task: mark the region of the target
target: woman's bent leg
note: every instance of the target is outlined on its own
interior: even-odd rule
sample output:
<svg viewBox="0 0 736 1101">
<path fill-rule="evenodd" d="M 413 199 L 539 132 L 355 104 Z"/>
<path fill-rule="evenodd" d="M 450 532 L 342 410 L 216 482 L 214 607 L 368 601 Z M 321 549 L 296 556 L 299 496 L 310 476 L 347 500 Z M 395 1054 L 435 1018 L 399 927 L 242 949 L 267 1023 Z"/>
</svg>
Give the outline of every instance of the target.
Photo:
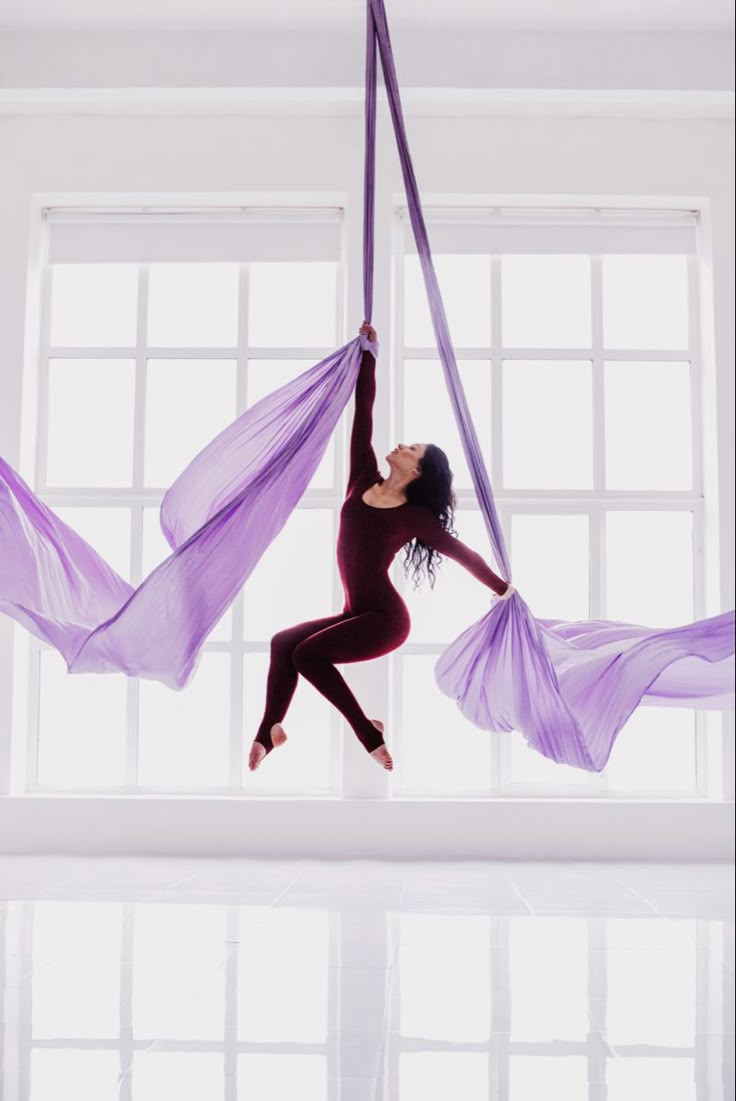
<svg viewBox="0 0 736 1101">
<path fill-rule="evenodd" d="M 293 664 L 344 716 L 367 751 L 371 752 L 384 744 L 383 735 L 367 717 L 344 679 L 333 664 L 361 661 L 381 656 L 399 647 L 409 634 L 408 616 L 374 611 L 357 614 L 309 636 L 297 645 L 292 656 Z"/>
<path fill-rule="evenodd" d="M 283 720 L 293 697 L 298 678 L 298 672 L 293 663 L 292 657 L 294 649 L 304 639 L 324 628 L 339 622 L 347 617 L 345 613 L 305 622 L 283 630 L 275 634 L 271 639 L 270 664 L 267 680 L 264 714 L 257 733 L 254 740 L 263 745 L 268 753 L 273 747 L 270 731 L 273 725 Z"/>
</svg>

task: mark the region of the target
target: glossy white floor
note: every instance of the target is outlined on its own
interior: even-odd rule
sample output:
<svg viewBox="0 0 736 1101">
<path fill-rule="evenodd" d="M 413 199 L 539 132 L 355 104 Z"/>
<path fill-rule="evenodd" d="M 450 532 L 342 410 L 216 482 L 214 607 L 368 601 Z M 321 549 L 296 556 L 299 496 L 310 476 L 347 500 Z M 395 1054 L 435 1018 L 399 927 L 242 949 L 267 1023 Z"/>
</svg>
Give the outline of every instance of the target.
<svg viewBox="0 0 736 1101">
<path fill-rule="evenodd" d="M 391 1101 L 719 1101 L 733 1096 L 733 875 L 725 865 L 294 862 L 0 857 L 2 1015 L 0 1025 L 4 1101 Z"/>
</svg>

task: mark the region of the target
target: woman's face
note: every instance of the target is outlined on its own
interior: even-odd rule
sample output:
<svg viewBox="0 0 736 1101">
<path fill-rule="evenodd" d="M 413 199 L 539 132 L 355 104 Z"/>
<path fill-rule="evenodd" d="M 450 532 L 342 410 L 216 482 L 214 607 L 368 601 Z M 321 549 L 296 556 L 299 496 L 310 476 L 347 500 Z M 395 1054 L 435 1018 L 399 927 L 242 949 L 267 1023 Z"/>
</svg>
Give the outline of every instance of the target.
<svg viewBox="0 0 736 1101">
<path fill-rule="evenodd" d="M 399 444 L 387 454 L 386 458 L 393 471 L 403 476 L 418 475 L 416 471 L 421 471 L 421 460 L 425 454 L 427 445 L 420 443 L 409 444 Z"/>
</svg>

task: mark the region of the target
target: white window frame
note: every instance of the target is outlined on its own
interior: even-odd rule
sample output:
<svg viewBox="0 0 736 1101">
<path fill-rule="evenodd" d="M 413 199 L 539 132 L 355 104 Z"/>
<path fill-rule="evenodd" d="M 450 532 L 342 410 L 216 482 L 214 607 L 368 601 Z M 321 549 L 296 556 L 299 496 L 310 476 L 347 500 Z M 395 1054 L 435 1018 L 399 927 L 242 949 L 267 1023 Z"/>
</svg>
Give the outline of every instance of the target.
<svg viewBox="0 0 736 1101">
<path fill-rule="evenodd" d="M 384 968 L 375 965 L 370 970 L 375 979 L 368 1009 L 371 1015 L 365 1031 L 388 1036 L 383 1069 L 387 1084 L 387 1097 L 393 1098 L 399 1078 L 401 1054 L 406 1051 L 476 1053 L 488 1057 L 490 1098 L 504 1097 L 511 1055 L 575 1055 L 586 1058 L 589 1082 L 604 1083 L 608 1050 L 600 1041 L 601 1028 L 592 1026 L 582 1041 L 513 1040 L 506 1015 L 511 917 L 507 915 L 488 916 L 489 974 L 492 1031 L 483 1042 L 443 1042 L 401 1036 L 399 966 L 393 954 L 400 941 L 402 912 L 389 908 L 363 914 L 385 947 Z M 7 1031 L 5 1081 L 9 1097 L 28 1096 L 33 1052 L 39 1050 L 112 1051 L 120 1056 L 121 1068 L 130 1066 L 135 1053 L 147 1050 L 153 1041 L 133 1038 L 133 949 L 136 911 L 141 900 L 119 903 L 122 913 L 119 1035 L 102 1038 L 34 1039 L 32 1031 L 33 984 L 31 967 L 35 902 L 8 902 L 5 919 L 0 911 L 0 944 L 7 954 L 5 1003 Z M 686 918 L 693 932 L 695 1015 L 692 1045 L 666 1048 L 666 1056 L 692 1060 L 699 1094 L 707 1096 L 726 1081 L 727 1059 L 720 1030 L 723 1019 L 725 988 L 720 976 L 721 961 L 728 944 L 723 922 Z M 354 1018 L 356 1009 L 351 968 L 365 966 L 354 935 L 339 912 L 328 913 L 329 948 L 328 985 L 328 1038 L 325 1044 L 309 1044 L 316 1054 L 325 1054 L 328 1077 L 337 1079 L 342 1058 L 343 1019 Z M 177 1053 L 211 1052 L 222 1056 L 224 1066 L 223 1101 L 236 1097 L 237 1056 L 242 1053 L 274 1050 L 272 1044 L 238 1040 L 238 960 L 240 945 L 239 905 L 226 905 L 226 934 L 230 947 L 225 969 L 223 1040 L 159 1040 L 159 1050 Z M 587 1009 L 600 1021 L 607 997 L 606 960 L 608 918 L 583 916 L 587 929 Z M 616 1057 L 662 1057 L 663 1047 L 645 1043 L 616 1045 Z M 305 1044 L 286 1042 L 277 1044 L 283 1054 L 304 1052 Z M 120 1097 L 130 1097 L 130 1078 L 125 1079 Z M 4 1025 L 0 1021 L 0 1051 Z"/>
<path fill-rule="evenodd" d="M 132 1067 L 134 1057 L 157 1045 L 160 1051 L 182 1055 L 201 1052 L 219 1055 L 223 1062 L 223 1101 L 236 1097 L 238 1055 L 274 1052 L 274 1043 L 238 1039 L 238 985 L 242 935 L 249 931 L 240 924 L 240 909 L 247 909 L 247 904 L 193 903 L 202 906 L 215 906 L 225 910 L 225 930 L 229 951 L 224 965 L 223 1040 L 154 1039 L 135 1036 L 133 1015 L 135 918 L 144 903 L 111 901 L 102 905 L 120 906 L 122 921 L 119 965 L 120 987 L 119 1035 L 85 1040 L 79 1037 L 34 1039 L 32 1030 L 33 980 L 31 969 L 19 970 L 21 962 L 32 960 L 35 902 L 11 902 L 5 931 L 0 924 L 0 949 L 7 950 L 10 962 L 7 995 L 9 1037 L 16 1046 L 12 1063 L 8 1064 L 6 1085 L 17 1098 L 30 1096 L 31 1064 L 33 1052 L 51 1050 L 104 1051 L 119 1054 L 121 1070 Z M 329 910 L 326 915 L 328 942 L 327 1004 L 328 1034 L 324 1042 L 277 1041 L 279 1054 L 322 1054 L 326 1064 L 326 1076 L 331 1079 L 339 1078 L 339 1051 L 331 1038 L 342 1035 L 339 1025 L 342 1001 L 350 995 L 351 974 L 349 961 L 355 950 L 350 937 L 343 938 L 341 914 Z M 120 1097 L 130 1098 L 133 1073 L 122 1080 Z M 356 953 L 354 965 L 359 966 L 361 961 Z"/>
<path fill-rule="evenodd" d="M 696 620 L 706 616 L 701 344 L 698 218 L 696 211 L 657 209 L 545 208 L 436 205 L 425 210 L 433 253 L 491 254 L 491 343 L 487 346 L 455 346 L 458 359 L 491 362 L 492 447 L 489 475 L 513 565 L 512 514 L 588 513 L 590 535 L 590 618 L 606 618 L 604 582 L 605 511 L 658 509 L 693 512 L 693 607 Z M 592 362 L 593 396 L 594 488 L 568 491 L 505 489 L 502 479 L 502 363 L 513 360 L 572 360 Z M 692 489 L 653 492 L 605 489 L 604 367 L 606 362 L 662 361 L 690 363 L 693 468 Z M 578 253 L 591 257 L 592 346 L 582 349 L 503 348 L 501 341 L 501 256 L 505 254 Z M 690 323 L 688 350 L 605 350 L 603 338 L 602 256 L 613 253 L 687 254 Z M 620 800 L 707 798 L 714 784 L 709 774 L 717 724 L 706 711 L 695 711 L 695 773 L 693 786 L 683 790 L 609 791 L 605 772 L 587 774 L 585 783 L 571 786 L 560 779 L 553 785 L 515 781 L 511 774 L 511 735 L 488 732 L 491 784 L 475 798 L 590 798 Z M 392 437 L 399 438 L 404 411 L 403 364 L 407 360 L 438 360 L 436 347 L 405 347 L 403 335 L 403 256 L 416 253 L 407 208 L 397 203 L 394 213 Z M 414 643 L 409 639 L 398 653 L 390 654 L 392 726 L 399 731 L 401 663 L 405 654 L 441 654 L 447 645 Z M 462 539 L 462 509 L 478 510 L 473 490 L 457 490 L 457 524 Z M 400 563 L 394 562 L 391 576 L 401 592 L 407 587 Z M 440 797 L 448 793 L 428 790 L 421 797 Z M 397 793 L 413 796 L 413 788 L 399 788 Z"/>
<path fill-rule="evenodd" d="M 489 916 L 489 969 L 488 982 L 491 998 L 491 1030 L 488 1040 L 479 1042 L 439 1041 L 402 1036 L 400 1029 L 400 994 L 397 963 L 393 969 L 388 1011 L 390 1024 L 387 1058 L 389 1083 L 399 1082 L 401 1054 L 412 1052 L 442 1052 L 488 1056 L 490 1098 L 507 1098 L 511 1056 L 576 1056 L 586 1059 L 588 1083 L 606 1083 L 607 1059 L 634 1057 L 662 1058 L 663 1054 L 692 1061 L 698 1086 L 707 1094 L 711 1065 L 715 1065 L 714 1088 L 722 1081 L 723 1051 L 716 1035 L 709 1035 L 709 1023 L 723 1006 L 722 985 L 709 964 L 709 956 L 714 953 L 716 960 L 723 941 L 722 923 L 698 919 L 685 919 L 693 922 L 695 965 L 693 992 L 696 1009 L 692 1045 L 663 1048 L 660 1044 L 616 1044 L 615 1053 L 600 1041 L 603 1026 L 592 1024 L 581 1040 L 512 1040 L 508 1000 L 511 920 L 508 916 Z M 587 938 L 587 976 L 586 1007 L 593 1022 L 603 1020 L 607 995 L 607 976 L 608 918 L 587 916 L 579 919 L 585 921 Z M 399 943 L 402 914 L 395 913 L 391 916 L 394 941 Z"/>
<path fill-rule="evenodd" d="M 400 316 L 401 291 L 397 260 L 404 255 L 406 224 L 402 202 L 379 180 L 376 208 L 376 308 L 374 312 L 382 337 L 382 359 L 390 385 L 378 389 L 373 426 L 378 437 L 393 438 L 401 414 L 397 366 L 409 351 L 401 346 L 402 325 L 389 326 L 387 318 Z M 258 202 L 233 209 L 225 207 L 220 196 L 187 216 L 202 225 L 219 217 L 230 228 L 242 218 L 263 216 L 264 209 L 275 224 L 291 224 L 305 213 L 318 222 L 323 208 L 338 209 L 344 217 L 338 284 L 338 324 L 343 332 L 346 316 L 351 322 L 362 314 L 360 204 L 358 181 L 348 195 L 277 196 L 285 205 L 271 208 L 261 195 Z M 490 225 L 502 226 L 505 234 L 525 235 L 536 243 L 532 251 L 545 251 L 538 245 L 545 226 L 556 223 L 555 232 L 548 234 L 549 251 L 559 252 L 560 226 L 569 235 L 586 231 L 592 211 L 600 221 L 602 207 L 584 208 L 560 205 L 532 209 L 527 205 L 497 207 L 487 200 L 453 198 L 454 206 L 445 197 L 427 210 L 431 240 L 436 252 L 443 251 L 441 233 L 453 233 L 464 220 L 466 237 L 477 238 L 476 227 L 481 213 Z M 91 789 L 52 789 L 27 782 L 35 774 L 35 743 L 38 720 L 38 676 L 33 676 L 34 648 L 41 645 L 18 628 L 16 632 L 11 787 L 12 794 L 83 794 Z M 693 448 L 695 464 L 693 493 L 673 497 L 671 507 L 681 508 L 683 503 L 695 513 L 695 613 L 698 618 L 708 613 L 705 608 L 704 557 L 710 572 L 718 559 L 711 532 L 704 555 L 702 473 L 703 439 L 701 410 L 703 395 L 700 388 L 699 277 L 698 264 L 703 258 L 690 255 L 691 348 L 688 353 L 667 354 L 667 359 L 690 359 L 699 384 L 693 386 Z M 377 768 L 365 769 L 365 754 L 340 716 L 333 716 L 332 745 L 332 775 L 328 792 L 314 792 L 314 797 L 327 799 L 370 799 L 403 801 L 399 779 Z M 637 231 L 645 224 L 662 249 L 665 238 L 673 241 L 672 251 L 682 252 L 681 235 L 688 232 L 678 211 L 661 208 L 642 211 L 606 208 L 600 234 L 608 252 L 614 239 L 625 245 L 618 251 L 633 251 L 623 225 L 628 222 Z M 370 663 L 356 663 L 344 667 L 342 672 L 359 698 L 372 696 L 378 714 L 394 715 L 389 727 L 393 751 L 401 744 L 396 714 L 394 684 L 401 655 L 394 654 Z M 662 792 L 607 793 L 598 774 L 589 774 L 586 788 L 555 785 L 553 791 L 541 786 L 497 786 L 478 796 L 456 796 L 446 791 L 426 792 L 419 798 L 436 799 L 552 798 L 583 800 L 593 797 L 622 801 L 662 800 Z M 94 227 L 100 225 L 100 217 L 116 216 L 126 232 L 115 231 L 119 249 L 130 235 L 130 219 L 155 216 L 162 226 L 180 223 L 185 196 L 177 195 L 166 210 L 149 203 L 136 207 L 123 203 L 111 211 L 99 206 L 89 207 L 87 195 L 82 206 L 73 207 L 72 198 L 61 208 L 55 195 L 53 217 L 72 224 L 86 220 Z M 700 712 L 697 717 L 698 797 L 721 799 L 723 790 L 722 747 L 716 737 L 720 716 Z M 334 537 L 345 477 L 346 445 L 352 409 L 350 402 L 335 440 L 337 477 L 334 490 L 308 490 L 298 507 L 332 507 L 335 513 Z M 165 789 L 165 793 L 180 798 L 227 795 L 253 798 L 290 798 L 289 794 L 260 784 L 257 792 L 241 785 L 239 773 L 237 783 L 221 789 Z M 491 359 L 495 416 L 500 416 L 500 360 L 526 354 L 518 348 L 507 354 L 494 345 L 491 349 L 457 349 L 460 357 Z M 46 403 L 46 380 L 39 388 L 40 415 L 30 432 L 25 431 L 25 455 L 29 455 L 28 440 L 34 436 L 39 444 L 25 466 L 25 476 L 31 480 L 40 447 L 45 447 L 47 418 Z M 500 516 L 507 532 L 512 500 L 518 511 L 549 511 L 548 501 L 534 503 L 522 490 L 510 496 L 501 489 L 498 494 Z M 121 499 L 88 491 L 75 497 L 54 489 L 40 495 L 52 505 L 123 503 Z M 250 349 L 255 358 L 304 358 L 306 365 L 332 349 L 271 349 Z M 242 710 L 242 697 L 233 687 L 230 775 L 234 779 L 242 746 L 233 745 Z M 495 777 L 508 765 L 508 737 L 487 734 Z M 595 382 L 596 417 L 602 417 L 602 350 L 599 329 L 596 335 Z M 93 788 L 94 795 L 157 795 L 158 789 L 128 785 L 111 789 Z M 101 255 L 94 254 L 94 237 L 87 226 L 83 232 L 89 259 L 110 257 L 110 236 Z M 441 649 L 407 641 L 400 653 L 437 652 Z M 592 548 L 600 561 L 603 544 L 601 528 L 591 530 Z M 231 349 L 197 349 L 196 355 L 233 358 Z M 460 522 L 463 507 L 475 507 L 472 490 L 459 492 Z M 47 368 L 50 349 L 47 342 L 39 350 L 38 373 Z M 568 509 L 580 509 L 587 495 L 566 494 Z M 158 504 L 161 494 L 140 494 L 136 502 L 141 506 Z M 600 273 L 594 274 L 595 313 L 600 317 Z M 343 597 L 336 569 L 332 577 L 335 608 Z M 500 457 L 495 455 L 490 472 L 493 485 L 499 485 Z M 46 307 L 41 326 L 43 333 L 48 334 L 48 287 L 42 296 Z M 392 573 L 400 589 L 403 575 L 398 555 Z M 232 254 L 212 255 L 204 245 L 203 260 L 232 259 Z M 694 794 L 690 791 L 683 793 L 669 792 L 663 797 L 672 802 Z M 434 349 L 411 352 L 412 358 L 435 358 Z M 132 680 L 127 689 L 131 699 L 137 699 L 138 683 Z M 135 750 L 128 748 L 128 776 L 133 772 Z M 207 643 L 212 650 L 233 648 L 235 643 Z M 646 508 L 653 498 L 644 494 L 634 507 Z M 632 507 L 632 494 L 618 494 L 627 509 Z M 657 358 L 661 353 L 633 353 L 635 359 Z M 238 410 L 244 409 L 244 390 L 239 385 Z M 242 615 L 242 596 L 235 603 L 234 616 Z M 595 471 L 603 469 L 599 443 Z M 492 329 L 495 339 L 501 329 L 495 316 Z M 139 546 L 139 534 L 133 526 L 133 546 Z M 712 605 L 713 581 L 710 574 L 709 601 Z M 121 261 L 132 257 L 123 251 L 117 256 Z M 132 567 L 140 571 L 140 552 Z M 48 231 L 48 213 L 40 208 Z M 575 349 L 570 358 L 581 358 L 580 349 Z M 602 591 L 598 591 L 595 599 L 602 606 Z M 534 348 L 532 359 L 545 354 Z M 219 234 L 220 245 L 231 236 Z M 68 357 L 81 350 L 64 350 Z M 95 354 L 93 349 L 83 349 L 85 355 Z M 602 512 L 602 504 L 588 503 Z M 628 357 L 619 353 L 606 359 Z M 68 243 L 70 230 L 67 224 L 65 239 Z M 581 356 L 591 360 L 589 349 Z M 609 491 L 608 501 L 618 495 Z M 437 222 L 444 222 L 446 228 L 439 229 Z M 129 716 L 136 711 L 129 705 Z M 137 405 L 144 399 L 138 394 Z"/>
<path fill-rule="evenodd" d="M 247 410 L 248 360 L 304 360 L 304 370 L 333 351 L 333 347 L 255 347 L 248 342 L 248 265 L 259 260 L 333 260 L 337 265 L 336 295 L 337 345 L 342 344 L 345 328 L 344 206 L 312 205 L 238 209 L 170 210 L 59 208 L 42 212 L 47 231 L 45 264 L 41 279 L 40 337 L 38 359 L 38 408 L 35 457 L 35 492 L 49 507 L 123 507 L 131 511 L 131 582 L 136 587 L 142 579 L 143 509 L 160 506 L 164 492 L 145 486 L 144 468 L 147 359 L 233 359 L 236 364 L 236 417 Z M 50 487 L 47 483 L 50 360 L 66 359 L 123 359 L 135 361 L 134 463 L 131 488 Z M 16 793 L 59 795 L 136 795 L 285 797 L 282 788 L 268 787 L 267 774 L 255 793 L 243 785 L 244 747 L 249 732 L 243 730 L 244 656 L 248 653 L 269 653 L 270 641 L 244 641 L 244 596 L 241 590 L 233 604 L 233 638 L 229 641 L 205 641 L 203 651 L 230 654 L 230 709 L 228 785 L 201 789 L 142 786 L 137 781 L 140 679 L 130 677 L 126 684 L 126 758 L 124 783 L 113 787 L 91 786 L 62 787 L 38 783 L 41 654 L 54 648 L 31 635 L 22 665 L 27 672 L 16 677 L 16 691 L 25 674 L 27 689 L 26 745 L 14 761 L 13 786 Z M 148 345 L 148 281 L 151 261 L 171 262 L 181 251 L 182 230 L 186 231 L 187 247 L 181 260 L 239 263 L 238 344 L 233 347 L 170 348 Z M 135 263 L 138 268 L 138 300 L 136 346 L 119 348 L 52 346 L 50 340 L 52 263 L 101 262 Z M 297 508 L 330 509 L 333 513 L 333 538 L 336 542 L 345 460 L 345 413 L 342 430 L 335 433 L 333 489 L 307 489 Z M 309 791 L 311 796 L 332 798 L 339 794 L 344 763 L 341 717 L 330 709 L 330 773 L 327 787 Z M 332 578 L 332 602 L 336 608 L 344 597 L 336 568 Z M 294 234 L 304 225 L 307 235 L 300 243 Z M 248 252 L 246 263 L 237 259 Z M 146 235 L 150 223 L 155 234 Z M 143 253 L 145 262 L 133 259 Z"/>
</svg>

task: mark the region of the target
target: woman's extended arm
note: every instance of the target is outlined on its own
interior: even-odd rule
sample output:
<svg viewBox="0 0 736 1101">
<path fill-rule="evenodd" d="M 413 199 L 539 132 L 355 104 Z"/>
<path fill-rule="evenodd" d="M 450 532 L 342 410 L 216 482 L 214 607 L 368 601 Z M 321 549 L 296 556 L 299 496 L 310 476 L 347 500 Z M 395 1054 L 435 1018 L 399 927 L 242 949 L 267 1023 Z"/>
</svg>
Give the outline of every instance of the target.
<svg viewBox="0 0 736 1101">
<path fill-rule="evenodd" d="M 421 518 L 416 526 L 415 534 L 423 542 L 442 554 L 460 563 L 475 577 L 499 596 L 503 597 L 510 587 L 508 582 L 499 577 L 486 563 L 480 555 L 443 528 L 440 522 L 428 509 L 421 508 Z"/>
<path fill-rule="evenodd" d="M 360 369 L 355 389 L 355 407 L 350 446 L 350 466 L 347 491 L 347 496 L 360 485 L 364 483 L 366 488 L 376 482 L 380 476 L 376 457 L 372 443 L 373 419 L 373 407 L 376 390 L 375 371 L 376 361 L 372 353 L 366 349 L 362 355 Z M 370 340 L 375 340 L 375 331 L 371 329 L 367 334 Z M 364 325 L 361 330 L 371 328 Z"/>
</svg>

